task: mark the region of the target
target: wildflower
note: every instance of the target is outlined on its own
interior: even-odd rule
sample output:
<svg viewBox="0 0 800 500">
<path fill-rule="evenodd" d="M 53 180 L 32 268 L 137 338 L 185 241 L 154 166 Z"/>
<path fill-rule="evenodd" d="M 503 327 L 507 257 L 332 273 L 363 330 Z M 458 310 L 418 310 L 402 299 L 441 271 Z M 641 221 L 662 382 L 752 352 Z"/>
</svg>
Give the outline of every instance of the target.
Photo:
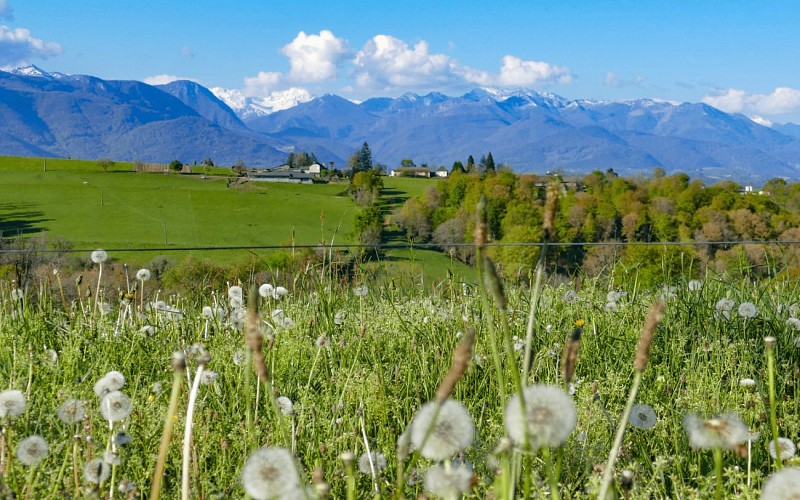
<svg viewBox="0 0 800 500">
<path fill-rule="evenodd" d="M 201 312 L 202 317 L 206 319 L 210 319 L 214 317 L 214 309 L 210 306 L 204 306 L 202 309 L 202 314 Z"/>
<path fill-rule="evenodd" d="M 728 298 L 723 298 L 718 300 L 715 306 L 718 318 L 720 315 L 726 319 L 730 319 L 730 313 L 735 305 L 734 301 Z"/>
<path fill-rule="evenodd" d="M 523 418 L 520 399 L 518 393 L 511 397 L 505 409 L 505 426 L 508 434 L 516 444 L 523 444 L 527 440 L 533 449 L 558 446 L 564 443 L 576 426 L 577 422 L 577 414 L 575 406 L 571 398 L 558 387 L 538 384 L 529 386 L 523 389 L 525 405 L 525 420 Z"/>
<path fill-rule="evenodd" d="M 206 370 L 201 373 L 200 383 L 204 385 L 210 385 L 214 384 L 217 380 L 218 376 L 217 372 L 210 370 Z"/>
<path fill-rule="evenodd" d="M 272 284 L 262 284 L 259 288 L 259 295 L 266 299 L 266 298 L 270 298 L 273 296 L 274 292 L 274 288 Z"/>
<path fill-rule="evenodd" d="M 120 456 L 119 452 L 116 450 L 106 450 L 103 456 L 103 460 L 106 464 L 113 465 L 121 465 L 122 462 Z"/>
<path fill-rule="evenodd" d="M 84 468 L 84 479 L 88 482 L 98 484 L 105 482 L 110 477 L 111 471 L 111 466 L 101 459 L 93 459 L 86 464 Z"/>
<path fill-rule="evenodd" d="M 442 498 L 457 498 L 462 494 L 466 493 L 470 490 L 472 477 L 472 471 L 464 465 L 446 468 L 440 465 L 437 465 L 430 468 L 425 475 L 425 489 Z"/>
<path fill-rule="evenodd" d="M 281 498 L 300 487 L 298 475 L 294 460 L 290 452 L 283 448 L 273 447 L 259 449 L 250 454 L 245 463 L 242 472 L 242 481 L 246 493 L 256 500 L 264 500 L 274 498 Z"/>
<path fill-rule="evenodd" d="M 757 310 L 754 304 L 750 302 L 744 302 L 739 305 L 738 309 L 738 313 L 740 317 L 747 318 L 752 318 L 756 316 Z"/>
<path fill-rule="evenodd" d="M 26 405 L 26 399 L 21 390 L 5 390 L 0 393 L 0 419 L 13 419 L 20 416 L 25 411 Z"/>
<path fill-rule="evenodd" d="M 293 415 L 294 413 L 293 403 L 287 396 L 281 396 L 276 399 L 276 403 L 281 414 L 285 416 Z"/>
<path fill-rule="evenodd" d="M 247 354 L 248 353 L 243 350 L 239 350 L 233 354 L 233 358 L 232 359 L 233 363 L 237 366 L 241 366 L 246 362 L 247 358 Z"/>
<path fill-rule="evenodd" d="M 791 317 L 787 319 L 786 324 L 791 327 L 796 331 L 800 331 L 800 319 L 793 317 Z"/>
<path fill-rule="evenodd" d="M 771 475 L 765 483 L 762 489 L 762 499 L 767 500 L 787 500 L 796 499 L 798 491 L 800 491 L 800 468 L 794 467 L 789 467 L 778 471 Z"/>
<path fill-rule="evenodd" d="M 651 406 L 645 404 L 641 405 L 633 405 L 629 419 L 630 424 L 639 429 L 649 430 L 655 426 L 657 419 L 655 412 Z"/>
<path fill-rule="evenodd" d="M 385 456 L 381 453 L 377 451 L 372 451 L 370 454 L 364 453 L 359 457 L 358 464 L 359 471 L 365 474 L 372 474 L 373 467 L 376 473 L 377 473 L 386 467 L 387 464 Z"/>
<path fill-rule="evenodd" d="M 781 460 L 787 460 L 793 457 L 796 453 L 796 446 L 790 439 L 783 437 L 778 437 L 778 449 Z M 775 440 L 770 440 L 768 448 L 770 456 L 774 459 L 777 459 L 777 455 L 775 447 Z"/>
<path fill-rule="evenodd" d="M 446 399 L 441 405 L 435 421 L 434 416 L 437 406 L 435 402 L 430 402 L 422 406 L 413 419 L 411 426 L 411 441 L 423 457 L 438 461 L 446 459 L 462 451 L 472 443 L 474 436 L 474 425 L 467 409 L 460 403 L 452 399 Z"/>
<path fill-rule="evenodd" d="M 739 382 L 739 386 L 741 387 L 748 388 L 752 388 L 756 386 L 756 382 L 754 379 L 750 378 L 741 378 Z"/>
<path fill-rule="evenodd" d="M 695 280 L 690 280 L 687 285 L 688 290 L 691 291 L 700 291 L 702 288 L 702 282 L 699 280 L 693 279 Z"/>
<path fill-rule="evenodd" d="M 91 252 L 91 259 L 93 263 L 102 264 L 108 260 L 108 255 L 106 251 L 102 249 L 98 249 Z"/>
<path fill-rule="evenodd" d="M 326 349 L 330 347 L 330 341 L 329 337 L 325 334 L 321 334 L 316 340 L 315 343 L 316 347 L 321 348 L 326 348 Z"/>
<path fill-rule="evenodd" d="M 276 287 L 273 293 L 273 298 L 277 300 L 281 299 L 284 296 L 288 293 L 288 291 L 285 287 L 281 286 L 277 286 L 279 287 Z"/>
<path fill-rule="evenodd" d="M 113 422 L 121 420 L 126 418 L 130 415 L 132 407 L 130 400 L 125 394 L 119 391 L 113 391 L 104 396 L 100 403 L 100 409 L 101 413 L 106 420 Z"/>
<path fill-rule="evenodd" d="M 231 297 L 229 303 L 230 307 L 233 309 L 239 309 L 243 308 L 244 304 L 243 303 L 243 299 L 240 297 Z"/>
<path fill-rule="evenodd" d="M 102 378 L 95 383 L 94 388 L 94 392 L 99 398 L 111 392 L 119 390 L 124 386 L 126 381 L 124 375 L 117 371 L 110 371 Z"/>
<path fill-rule="evenodd" d="M 707 420 L 702 420 L 695 415 L 689 414 L 684 419 L 684 425 L 689 438 L 689 443 L 692 448 L 699 449 L 733 449 L 750 438 L 750 433 L 739 417 L 734 414 L 726 414 Z"/>
<path fill-rule="evenodd" d="M 48 444 L 46 440 L 40 436 L 34 435 L 21 440 L 17 446 L 16 455 L 18 460 L 24 465 L 29 466 L 33 466 L 37 464 L 48 455 Z"/>
<path fill-rule="evenodd" d="M 86 419 L 87 414 L 85 406 L 82 401 L 75 399 L 68 399 L 62 403 L 57 410 L 57 414 L 60 420 L 67 424 L 76 424 Z"/>
<path fill-rule="evenodd" d="M 228 295 L 230 299 L 238 299 L 240 302 L 243 298 L 243 292 L 242 287 L 234 285 L 230 287 L 228 291 Z"/>
<path fill-rule="evenodd" d="M 358 286 L 353 289 L 354 294 L 359 297 L 363 297 L 367 295 L 368 291 L 368 287 L 365 285 L 360 285 L 362 286 Z"/>
<path fill-rule="evenodd" d="M 149 269 L 143 268 L 137 271 L 136 275 L 136 279 L 142 281 L 146 281 L 150 280 L 151 276 L 151 272 Z"/>
</svg>

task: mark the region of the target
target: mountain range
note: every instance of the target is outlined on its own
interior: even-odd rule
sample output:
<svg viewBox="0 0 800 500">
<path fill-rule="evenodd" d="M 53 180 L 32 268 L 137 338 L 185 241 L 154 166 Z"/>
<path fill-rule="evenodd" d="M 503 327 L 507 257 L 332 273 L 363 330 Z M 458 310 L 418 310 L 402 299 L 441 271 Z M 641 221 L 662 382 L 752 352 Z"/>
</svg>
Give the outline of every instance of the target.
<svg viewBox="0 0 800 500">
<path fill-rule="evenodd" d="M 290 151 L 313 152 L 320 161 L 343 168 L 351 154 L 367 141 L 375 161 L 394 168 L 405 158 L 434 167 L 488 154 L 518 172 L 541 172 L 558 169 L 568 173 L 612 169 L 622 174 L 650 173 L 656 166 L 709 180 L 730 179 L 739 182 L 761 182 L 774 176 L 800 180 L 800 126 L 792 124 L 765 126 L 739 114 L 728 114 L 703 103 L 673 103 L 648 99 L 624 101 L 571 100 L 556 95 L 525 90 L 503 91 L 477 89 L 460 96 L 406 94 L 396 98 L 374 98 L 358 103 L 331 94 L 313 98 L 301 91 L 285 93 L 280 101 L 248 98 L 233 90 L 209 89 L 188 80 L 153 86 L 137 81 L 103 80 L 92 76 L 52 73 L 30 66 L 0 74 L 0 155 L 102 158 L 167 163 L 175 159 L 190 163 L 210 158 L 219 165 L 231 165 L 242 159 L 248 166 L 270 167 L 282 163 Z"/>
</svg>

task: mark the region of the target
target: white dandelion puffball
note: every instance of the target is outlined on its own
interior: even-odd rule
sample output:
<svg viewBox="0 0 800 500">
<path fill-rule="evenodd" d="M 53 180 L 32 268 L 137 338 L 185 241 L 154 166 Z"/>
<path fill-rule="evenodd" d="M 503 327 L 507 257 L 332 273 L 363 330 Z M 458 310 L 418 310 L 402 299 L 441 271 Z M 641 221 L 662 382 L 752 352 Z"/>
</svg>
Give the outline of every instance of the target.
<svg viewBox="0 0 800 500">
<path fill-rule="evenodd" d="M 426 473 L 424 482 L 426 490 L 442 498 L 459 498 L 462 494 L 466 493 L 470 490 L 472 477 L 472 472 L 466 466 L 454 466 L 447 468 L 440 465 L 432 466 Z"/>
<path fill-rule="evenodd" d="M 102 249 L 98 249 L 91 252 L 91 258 L 92 262 L 99 264 L 106 262 L 108 259 L 108 255 L 106 251 Z"/>
<path fill-rule="evenodd" d="M 800 319 L 793 317 L 791 317 L 787 319 L 786 324 L 796 331 L 800 331 Z"/>
<path fill-rule="evenodd" d="M 87 415 L 86 407 L 82 401 L 75 399 L 68 399 L 62 403 L 57 410 L 57 414 L 60 420 L 67 424 L 76 424 L 86 419 Z"/>
<path fill-rule="evenodd" d="M 780 459 L 785 461 L 796 455 L 796 447 L 793 441 L 784 437 L 778 437 L 778 446 Z M 768 447 L 769 453 L 773 459 L 777 459 L 777 455 L 775 447 L 775 441 L 770 439 Z"/>
<path fill-rule="evenodd" d="M 469 411 L 459 402 L 448 398 L 441 406 L 434 422 L 437 404 L 433 402 L 427 403 L 421 407 L 413 419 L 411 425 L 411 441 L 424 457 L 438 461 L 446 459 L 466 449 L 473 441 L 475 429 Z"/>
<path fill-rule="evenodd" d="M 218 377 L 218 373 L 214 371 L 210 370 L 206 370 L 201 373 L 200 383 L 204 385 L 213 385 L 217 381 Z"/>
<path fill-rule="evenodd" d="M 274 289 L 273 294 L 273 298 L 278 299 L 280 299 L 287 294 L 288 294 L 288 290 L 284 287 L 283 286 L 279 286 Z"/>
<path fill-rule="evenodd" d="M 359 297 L 363 297 L 367 295 L 368 293 L 368 287 L 365 285 L 360 285 L 362 286 L 358 286 L 353 289 L 354 294 Z"/>
<path fill-rule="evenodd" d="M 288 397 L 284 396 L 277 397 L 276 403 L 281 415 L 289 416 L 294 414 L 294 410 L 293 403 Z"/>
<path fill-rule="evenodd" d="M 119 390 L 125 385 L 126 379 L 119 371 L 111 371 L 106 373 L 104 377 L 97 381 L 94 386 L 94 391 L 97 396 L 102 398 L 102 397 L 111 392 Z"/>
<path fill-rule="evenodd" d="M 258 291 L 260 296 L 266 299 L 267 298 L 272 298 L 273 296 L 274 290 L 274 286 L 271 284 L 265 283 L 260 286 Z"/>
<path fill-rule="evenodd" d="M 688 435 L 690 446 L 695 449 L 733 449 L 749 440 L 751 435 L 747 427 L 737 415 L 729 413 L 707 420 L 703 420 L 692 414 L 686 415 L 684 419 L 684 426 Z"/>
<path fill-rule="evenodd" d="M 26 399 L 22 391 L 18 390 L 5 390 L 0 393 L 0 420 L 5 419 L 13 419 L 18 417 L 24 413 L 26 406 Z"/>
<path fill-rule="evenodd" d="M 651 406 L 645 404 L 633 406 L 629 417 L 629 421 L 631 425 L 639 429 L 648 430 L 655 426 L 657 419 L 656 413 Z"/>
<path fill-rule="evenodd" d="M 740 317 L 747 318 L 752 318 L 757 315 L 757 311 L 756 307 L 753 303 L 749 302 L 744 302 L 739 305 L 738 309 L 738 313 Z"/>
<path fill-rule="evenodd" d="M 88 482 L 96 484 L 100 484 L 106 481 L 110 477 L 111 471 L 111 466 L 102 459 L 93 459 L 86 464 L 84 468 L 84 479 Z"/>
<path fill-rule="evenodd" d="M 228 291 L 228 295 L 230 299 L 237 299 L 240 301 L 244 300 L 243 299 L 243 292 L 242 287 L 238 286 L 231 286 Z"/>
<path fill-rule="evenodd" d="M 703 285 L 702 281 L 694 279 L 688 282 L 687 286 L 689 291 L 699 291 L 701 290 Z"/>
<path fill-rule="evenodd" d="M 104 396 L 100 403 L 100 409 L 101 413 L 105 419 L 111 422 L 115 422 L 126 418 L 131 414 L 132 407 L 130 399 L 123 393 L 119 391 L 113 391 Z"/>
<path fill-rule="evenodd" d="M 151 271 L 148 269 L 144 268 L 137 270 L 136 276 L 137 280 L 143 281 L 147 281 L 150 280 L 151 276 Z"/>
<path fill-rule="evenodd" d="M 121 460 L 120 454 L 118 450 L 106 450 L 103 455 L 103 461 L 110 465 L 121 465 L 122 461 Z"/>
<path fill-rule="evenodd" d="M 374 466 L 374 470 L 377 474 L 386 467 L 387 463 L 385 456 L 378 451 L 373 451 L 369 454 L 365 453 L 359 457 L 358 464 L 359 471 L 364 474 L 371 474 Z"/>
<path fill-rule="evenodd" d="M 275 447 L 257 449 L 247 458 L 242 471 L 242 480 L 245 491 L 255 500 L 264 500 L 276 498 L 283 498 L 293 491 L 299 488 L 299 478 L 294 459 L 289 451 L 283 448 Z"/>
<path fill-rule="evenodd" d="M 525 421 L 523 419 L 520 399 L 518 393 L 511 397 L 506 407 L 504 416 L 506 431 L 513 441 L 518 444 L 524 444 L 526 431 L 528 441 L 533 449 L 539 449 L 545 447 L 556 447 L 563 444 L 575 428 L 577 424 L 577 413 L 574 402 L 565 392 L 556 386 L 544 385 L 532 385 L 523 389 L 525 404 Z M 527 419 L 527 430 L 524 426 Z"/>
<path fill-rule="evenodd" d="M 728 298 L 723 298 L 718 300 L 715 306 L 717 312 L 730 312 L 735 305 L 734 301 Z"/>
<path fill-rule="evenodd" d="M 29 466 L 33 466 L 37 464 L 47 456 L 49 450 L 47 441 L 42 436 L 34 435 L 21 440 L 17 446 L 16 455 L 18 460 L 24 465 Z"/>
<path fill-rule="evenodd" d="M 800 488 L 800 468 L 796 467 L 787 467 L 771 475 L 764 484 L 762 491 L 762 500 L 789 500 L 796 499 Z"/>
<path fill-rule="evenodd" d="M 751 378 L 743 378 L 739 380 L 739 386 L 741 387 L 748 388 L 752 388 L 756 386 L 757 384 L 755 380 Z"/>
</svg>

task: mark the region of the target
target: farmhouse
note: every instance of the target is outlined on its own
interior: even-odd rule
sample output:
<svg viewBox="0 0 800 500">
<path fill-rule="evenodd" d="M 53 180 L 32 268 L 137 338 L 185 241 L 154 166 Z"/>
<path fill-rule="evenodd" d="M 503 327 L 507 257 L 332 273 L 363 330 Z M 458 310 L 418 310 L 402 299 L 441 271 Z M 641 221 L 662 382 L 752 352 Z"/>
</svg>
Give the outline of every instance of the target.
<svg viewBox="0 0 800 500">
<path fill-rule="evenodd" d="M 252 181 L 275 182 L 310 184 L 315 182 L 321 182 L 317 179 L 321 171 L 322 166 L 317 162 L 308 166 L 295 168 L 285 164 L 279 166 L 271 169 L 257 170 L 247 173 L 247 179 Z"/>
<path fill-rule="evenodd" d="M 428 167 L 398 167 L 390 170 L 390 177 L 419 177 L 423 178 L 438 177 L 447 177 L 447 170 L 442 166 L 433 173 Z"/>
</svg>

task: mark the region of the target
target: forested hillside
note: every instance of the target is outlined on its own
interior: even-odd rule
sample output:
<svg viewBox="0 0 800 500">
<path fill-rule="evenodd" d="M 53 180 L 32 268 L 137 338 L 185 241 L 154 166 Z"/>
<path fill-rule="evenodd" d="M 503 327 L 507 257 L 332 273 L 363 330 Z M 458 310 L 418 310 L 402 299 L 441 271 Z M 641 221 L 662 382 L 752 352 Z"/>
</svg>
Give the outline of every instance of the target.
<svg viewBox="0 0 800 500">
<path fill-rule="evenodd" d="M 433 242 L 458 259 L 469 262 L 473 259 L 473 248 L 447 244 L 471 242 L 476 206 L 482 194 L 486 196 L 491 241 L 503 244 L 492 248 L 493 255 L 507 276 L 524 278 L 536 263 L 540 245 L 522 246 L 509 244 L 543 242 L 542 217 L 547 186 L 554 182 L 560 193 L 552 245 L 548 250 L 548 262 L 553 271 L 570 274 L 582 269 L 590 274 L 609 273 L 618 266 L 639 267 L 643 279 L 658 280 L 669 274 L 688 270 L 695 274 L 741 270 L 759 276 L 782 271 L 798 271 L 800 246 L 753 242 L 800 240 L 800 184 L 773 178 L 760 188 L 725 182 L 707 185 L 684 174 L 667 175 L 657 168 L 651 177 L 624 178 L 609 170 L 572 178 L 527 174 L 519 175 L 506 171 L 481 175 L 456 172 L 447 179 L 429 188 L 422 197 L 409 199 L 394 215 L 394 220 L 413 242 Z M 693 242 L 711 242 L 706 245 L 652 245 L 658 242 Z M 628 243 L 633 244 L 591 245 L 597 242 Z"/>
</svg>

